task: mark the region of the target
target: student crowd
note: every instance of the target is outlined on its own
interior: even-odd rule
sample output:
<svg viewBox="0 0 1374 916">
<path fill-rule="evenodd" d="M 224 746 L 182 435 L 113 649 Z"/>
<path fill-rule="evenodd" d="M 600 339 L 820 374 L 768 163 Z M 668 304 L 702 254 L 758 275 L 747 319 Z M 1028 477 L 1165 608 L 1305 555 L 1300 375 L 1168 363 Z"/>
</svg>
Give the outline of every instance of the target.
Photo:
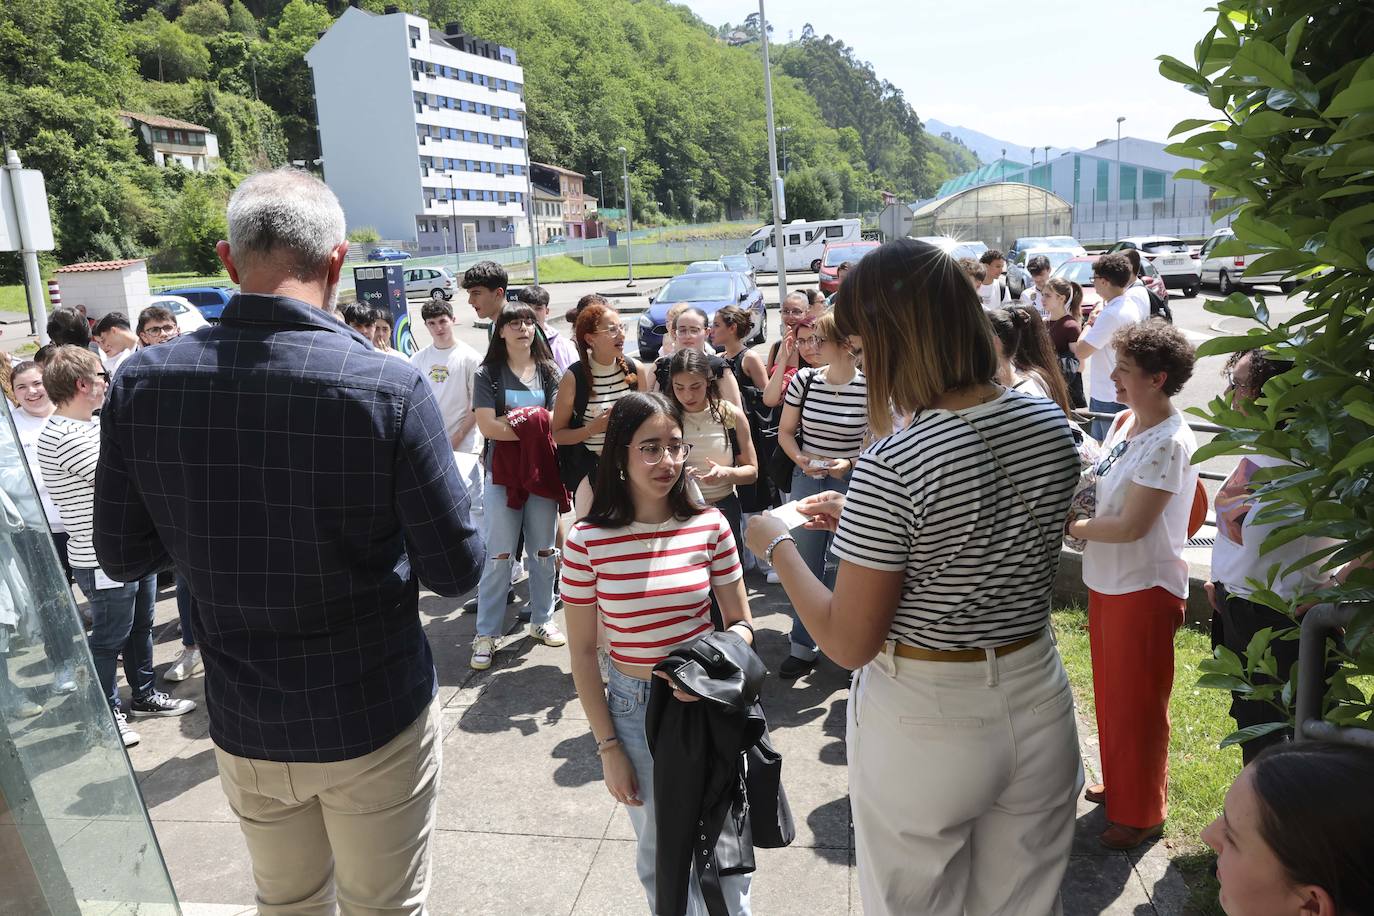
<svg viewBox="0 0 1374 916">
<path fill-rule="evenodd" d="M 222 782 L 249 844 L 263 912 L 313 912 L 337 898 L 344 912 L 423 912 L 438 771 L 433 661 L 417 619 L 418 586 L 455 597 L 477 586 L 473 669 L 489 668 L 506 632 L 512 581 L 528 571 L 527 636 L 567 651 L 610 795 L 627 805 L 638 838 L 637 871 L 652 913 L 749 913 L 752 861 L 727 868 L 728 799 L 746 791 L 758 686 L 745 571 L 782 585 L 794 610 L 782 679 L 805 677 L 823 653 L 853 673 L 846 728 L 851 798 L 863 908 L 870 914 L 1056 913 L 1080 794 L 1107 807 L 1103 845 L 1129 850 L 1162 832 L 1174 642 L 1189 584 L 1183 549 L 1207 507 L 1191 462 L 1196 440 L 1172 401 L 1193 373 L 1194 349 L 1182 333 L 1152 316 L 1136 264 L 1113 253 L 1093 265 L 1101 307 L 1084 316 L 1081 290 L 1032 261 L 1034 284 L 1015 300 L 998 281 L 1005 259 L 995 250 L 962 265 L 919 241 L 891 241 L 847 269 L 832 302 L 805 290 L 781 302 L 782 337 L 763 354 L 745 348 L 753 318 L 741 309 L 673 308 L 663 354 L 650 366 L 626 356 L 623 318 L 596 294 L 579 301 L 566 336 L 550 325 L 548 292 L 532 285 L 508 301 L 506 271 L 483 261 L 462 278 L 472 309 L 491 329 L 484 355 L 456 339 L 452 305 L 432 299 L 420 311 L 433 343 L 408 358 L 391 348 L 388 315 L 359 305 L 331 315 L 344 252 L 342 213 L 327 187 L 296 171 L 253 175 L 233 195 L 221 258 L 242 290 L 217 326 L 179 339 L 171 314 L 107 315 L 94 327 L 104 364 L 83 341 L 84 319 L 54 316 L 53 349 L 0 374 L 59 552 L 90 606 L 90 651 L 127 745 L 133 742 L 114 681 L 122 653 L 133 715 L 183 715 L 195 707 L 158 689 L 150 660 L 156 569 L 175 566 L 184 649 L 168 680 L 203 672 Z M 1223 907 L 1241 913 L 1374 913 L 1370 751 L 1290 743 L 1281 729 L 1245 745 L 1246 766 L 1205 840 L 1218 851 Z M 1307 536 L 1260 555 L 1269 526 L 1255 521 L 1252 475 L 1280 461 L 1246 457 L 1218 493 L 1212 595 L 1215 642 L 1242 649 L 1257 630 L 1294 623 L 1250 599 L 1258 581 L 1290 600 L 1321 588 L 1326 574 L 1293 563 L 1323 545 Z M 1082 548 L 1104 784 L 1084 787 L 1071 691 L 1049 627 L 1053 586 L 1063 543 Z M 1254 411 L 1264 383 L 1288 367 L 1252 350 L 1226 367 L 1233 406 Z M 1277 720 L 1278 712 L 1237 696 L 1232 712 L 1241 726 Z M 747 809 L 772 817 L 780 802 L 750 784 Z M 53 658 L 54 690 L 70 689 L 71 658 Z M 1274 642 L 1282 674 L 1295 662 L 1296 642 Z M 687 756 L 655 757 L 685 727 Z M 769 511 L 787 500 L 803 523 Z M 283 851 L 302 849 L 307 863 L 283 864 Z M 28 703 L 5 678 L 6 704 Z"/>
</svg>

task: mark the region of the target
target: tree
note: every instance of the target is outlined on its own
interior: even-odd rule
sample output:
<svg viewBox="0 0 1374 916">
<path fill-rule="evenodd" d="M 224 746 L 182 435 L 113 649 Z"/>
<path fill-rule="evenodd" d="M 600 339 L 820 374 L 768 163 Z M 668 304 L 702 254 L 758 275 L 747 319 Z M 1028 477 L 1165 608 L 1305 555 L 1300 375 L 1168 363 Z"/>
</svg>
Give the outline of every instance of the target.
<svg viewBox="0 0 1374 916">
<path fill-rule="evenodd" d="M 241 0 L 231 0 L 228 12 L 228 28 L 233 31 L 256 39 L 260 34 L 257 21 Z"/>
<path fill-rule="evenodd" d="M 291 158 L 309 160 L 319 157 L 318 140 L 314 128 L 314 86 L 312 74 L 303 56 L 313 45 L 319 33 L 329 28 L 333 20 L 324 6 L 304 0 L 290 0 L 282 10 L 276 26 L 268 30 L 268 37 L 259 54 L 258 81 L 262 100 L 276 110 L 280 117 L 287 136 Z"/>
<path fill-rule="evenodd" d="M 186 31 L 205 39 L 209 39 L 229 29 L 229 15 L 221 0 L 199 0 L 185 8 L 175 22 Z"/>
<path fill-rule="evenodd" d="M 217 178 L 198 175 L 188 175 L 172 208 L 163 239 L 165 247 L 176 256 L 189 269 L 208 274 L 216 274 L 221 267 L 214 247 L 218 240 L 227 238 L 226 199 Z"/>
<path fill-rule="evenodd" d="M 841 201 L 834 177 L 811 168 L 793 170 L 785 179 L 785 196 L 788 220 L 800 219 L 811 220 L 831 219 L 838 216 L 841 211 Z"/>
<path fill-rule="evenodd" d="M 149 79 L 177 82 L 205 76 L 210 66 L 209 53 L 202 39 L 187 32 L 175 23 L 168 22 L 158 10 L 150 10 L 130 29 L 133 51 L 140 61 L 142 74 Z"/>
<path fill-rule="evenodd" d="M 1217 25 L 1196 45 L 1192 64 L 1161 56 L 1160 73 L 1208 99 L 1217 117 L 1180 122 L 1173 134 L 1189 133 L 1168 151 L 1202 164 L 1176 174 L 1204 181 L 1232 204 L 1214 218 L 1233 211 L 1235 240 L 1216 247 L 1217 255 L 1250 254 L 1247 272 L 1279 271 L 1306 284 L 1305 309 L 1290 320 L 1274 321 L 1262 296 L 1234 295 L 1206 306 L 1218 314 L 1253 320 L 1257 326 L 1241 335 L 1214 338 L 1197 348 L 1200 356 L 1262 347 L 1294 368 L 1264 384 L 1258 412 L 1240 413 L 1219 397 L 1199 414 L 1229 429 L 1196 453 L 1195 462 L 1222 454 L 1272 456 L 1289 464 L 1257 473 L 1262 508 L 1255 520 L 1283 522 L 1261 547 L 1264 551 L 1303 535 L 1328 536 L 1334 543 L 1294 565 L 1331 568 L 1374 553 L 1374 384 L 1370 372 L 1374 333 L 1368 305 L 1374 298 L 1374 155 L 1374 22 L 1359 5 L 1333 5 L 1322 0 L 1219 0 Z M 1374 569 L 1358 569 L 1347 581 L 1287 603 L 1263 583 L 1252 599 L 1291 616 L 1297 607 L 1314 600 L 1348 603 L 1358 610 L 1341 643 L 1327 648 L 1338 667 L 1324 698 L 1328 722 L 1372 728 L 1369 675 L 1374 674 Z M 1268 629 L 1253 639 L 1244 659 L 1222 647 L 1205 665 L 1201 685 L 1236 691 L 1289 709 L 1295 685 L 1254 684 L 1257 671 L 1276 673 Z M 1230 744 L 1267 732 L 1258 725 L 1227 738 Z"/>
</svg>

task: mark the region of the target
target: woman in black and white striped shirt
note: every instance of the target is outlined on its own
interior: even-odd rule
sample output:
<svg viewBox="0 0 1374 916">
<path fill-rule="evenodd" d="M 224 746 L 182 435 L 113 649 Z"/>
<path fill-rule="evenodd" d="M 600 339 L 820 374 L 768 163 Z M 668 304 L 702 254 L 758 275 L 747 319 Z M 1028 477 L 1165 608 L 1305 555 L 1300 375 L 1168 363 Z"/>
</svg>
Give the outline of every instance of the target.
<svg viewBox="0 0 1374 916">
<path fill-rule="evenodd" d="M 811 575 L 781 520 L 762 516 L 749 525 L 749 546 L 772 561 L 797 611 L 827 656 L 857 670 L 850 699 L 847 735 L 851 798 L 864 909 L 867 914 L 1054 911 L 1072 843 L 1076 800 L 1082 777 L 1070 688 L 1047 627 L 1063 522 L 1080 464 L 1066 416 L 1056 404 L 996 385 L 997 358 L 990 324 L 958 264 L 934 246 L 905 239 L 885 244 L 858 263 L 839 290 L 835 314 L 840 327 L 862 351 L 867 378 L 869 423 L 878 440 L 859 457 L 847 496 L 824 492 L 802 503 L 810 527 L 837 529 L 833 551 L 841 562 L 833 592 Z M 905 429 L 891 433 L 893 412 L 914 417 Z"/>
<path fill-rule="evenodd" d="M 843 494 L 848 488 L 854 463 L 865 443 L 869 427 L 865 378 L 857 368 L 855 353 L 841 334 L 832 315 L 826 314 L 815 320 L 813 328 L 801 331 L 798 341 L 803 357 L 816 368 L 799 369 L 788 385 L 778 432 L 778 445 L 795 464 L 789 496 L 798 499 L 829 491 Z M 779 668 L 779 677 L 788 681 L 804 674 L 815 665 L 820 650 L 800 619 L 794 615 L 789 656 Z M 834 575 L 825 573 L 826 557 L 833 536 L 827 531 L 798 531 L 796 544 L 808 569 L 829 588 L 834 586 Z"/>
</svg>

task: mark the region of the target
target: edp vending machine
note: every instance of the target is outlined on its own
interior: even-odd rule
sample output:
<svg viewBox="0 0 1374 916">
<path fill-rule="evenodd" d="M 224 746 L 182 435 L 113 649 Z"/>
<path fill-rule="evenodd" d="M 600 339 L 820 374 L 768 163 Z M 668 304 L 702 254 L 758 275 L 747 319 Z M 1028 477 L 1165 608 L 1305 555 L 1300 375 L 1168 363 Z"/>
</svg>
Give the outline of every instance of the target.
<svg viewBox="0 0 1374 916">
<path fill-rule="evenodd" d="M 354 267 L 355 292 L 358 302 L 390 312 L 392 327 L 392 346 L 408 357 L 414 354 L 417 350 L 412 329 L 405 292 L 404 268 L 395 265 Z"/>
</svg>

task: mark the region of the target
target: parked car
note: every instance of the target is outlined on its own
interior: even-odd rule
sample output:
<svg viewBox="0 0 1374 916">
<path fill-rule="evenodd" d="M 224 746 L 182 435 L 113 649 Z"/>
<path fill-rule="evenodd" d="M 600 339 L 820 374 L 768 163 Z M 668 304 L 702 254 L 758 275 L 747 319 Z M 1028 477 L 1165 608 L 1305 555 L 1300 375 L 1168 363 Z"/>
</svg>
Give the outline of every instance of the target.
<svg viewBox="0 0 1374 916">
<path fill-rule="evenodd" d="M 1079 284 L 1083 289 L 1082 311 L 1085 320 L 1102 302 L 1093 285 L 1091 277 L 1093 265 L 1100 256 L 1095 254 L 1071 258 L 1054 270 L 1051 276 L 1065 279 Z M 1156 266 L 1146 259 L 1142 259 L 1143 274 L 1141 278 L 1152 291 L 1163 298 L 1168 299 L 1167 287 Z"/>
<path fill-rule="evenodd" d="M 871 251 L 879 247 L 879 243 L 875 241 L 857 241 L 825 245 L 822 255 L 819 276 L 819 289 L 829 296 L 836 291 L 839 284 L 838 267 L 845 262 L 856 263 Z"/>
<path fill-rule="evenodd" d="M 688 274 L 708 272 L 718 272 L 730 269 L 719 260 L 703 260 L 691 262 L 687 265 L 684 272 Z"/>
<path fill-rule="evenodd" d="M 217 324 L 220 320 L 222 312 L 237 291 L 233 287 L 211 286 L 170 288 L 161 290 L 155 295 L 162 296 L 175 296 L 186 300 L 196 307 L 204 318 L 212 324 Z"/>
<path fill-rule="evenodd" d="M 1015 239 L 1007 253 L 1008 260 L 1023 264 L 1032 254 L 1032 249 L 1065 250 L 1071 252 L 1070 256 L 1082 256 L 1086 254 L 1086 250 L 1073 236 L 1032 236 Z"/>
<path fill-rule="evenodd" d="M 755 271 L 747 254 L 742 254 L 725 255 L 720 258 L 725 270 L 745 274 L 749 277 L 751 282 L 756 282 Z"/>
<path fill-rule="evenodd" d="M 154 294 L 145 307 L 158 306 L 168 309 L 174 316 L 181 334 L 190 333 L 200 328 L 209 326 L 210 323 L 192 302 L 178 295 Z M 138 315 L 130 315 L 131 323 L 136 329 Z"/>
<path fill-rule="evenodd" d="M 967 257 L 977 260 L 989 247 L 982 241 L 961 241 L 948 236 L 928 236 L 926 237 L 913 237 L 915 241 L 923 242 L 939 247 L 956 260 Z"/>
<path fill-rule="evenodd" d="M 1191 251 L 1188 244 L 1176 238 L 1164 236 L 1142 236 L 1122 239 L 1108 249 L 1109 253 L 1122 251 L 1131 247 L 1139 251 L 1143 262 L 1147 260 L 1154 263 L 1168 288 L 1181 290 L 1185 298 L 1195 295 L 1199 285 L 1198 254 Z"/>
<path fill-rule="evenodd" d="M 712 273 L 681 274 L 673 278 L 650 297 L 649 306 L 640 318 L 638 328 L 638 343 L 640 358 L 647 361 L 657 358 L 664 336 L 667 332 L 666 324 L 668 308 L 679 302 L 688 302 L 705 312 L 709 320 L 720 307 L 736 305 L 753 313 L 756 331 L 745 344 L 751 346 L 766 340 L 766 310 L 762 293 L 749 276 L 738 272 L 720 271 Z"/>
<path fill-rule="evenodd" d="M 1027 266 L 1032 258 L 1039 256 L 1044 256 L 1049 260 L 1052 271 L 1071 258 L 1084 255 L 1085 251 L 1081 249 L 1048 247 L 1032 247 L 1018 252 L 1016 258 L 1012 263 L 1022 266 Z"/>
<path fill-rule="evenodd" d="M 1220 228 L 1202 245 L 1199 256 L 1199 285 L 1204 286 L 1215 286 L 1224 297 L 1236 291 L 1248 292 L 1250 287 L 1261 284 L 1278 286 L 1285 295 L 1289 294 L 1297 287 L 1297 281 L 1286 279 L 1282 270 L 1259 274 L 1246 273 L 1247 258 L 1257 257 L 1253 255 L 1233 255 L 1217 256 L 1211 253 L 1222 243 L 1233 240 L 1236 234 L 1229 228 Z"/>
<path fill-rule="evenodd" d="M 411 258 L 411 253 L 392 247 L 379 247 L 371 250 L 367 256 L 367 261 L 381 261 L 404 260 Z"/>
<path fill-rule="evenodd" d="M 407 269 L 403 272 L 407 298 L 440 298 L 446 300 L 451 299 L 456 285 L 453 275 L 444 267 L 418 267 Z"/>
</svg>

